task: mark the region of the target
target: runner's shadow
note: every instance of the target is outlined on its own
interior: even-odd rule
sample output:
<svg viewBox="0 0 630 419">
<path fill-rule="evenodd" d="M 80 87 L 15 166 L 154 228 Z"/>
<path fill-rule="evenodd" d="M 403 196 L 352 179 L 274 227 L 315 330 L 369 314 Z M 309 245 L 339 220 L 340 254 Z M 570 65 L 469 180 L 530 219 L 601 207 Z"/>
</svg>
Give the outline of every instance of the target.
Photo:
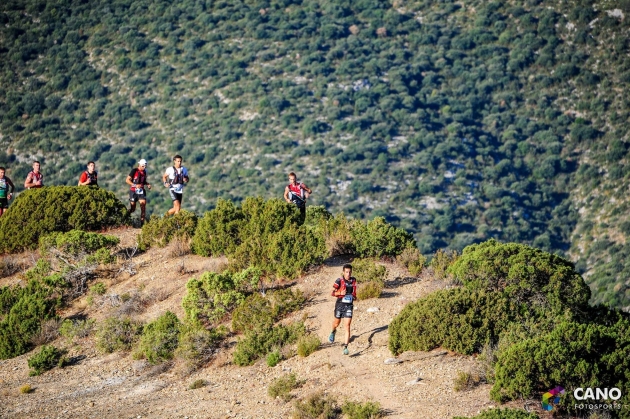
<svg viewBox="0 0 630 419">
<path fill-rule="evenodd" d="M 350 342 L 352 342 L 355 337 L 357 338 L 367 333 L 371 333 L 368 337 L 368 346 L 364 348 L 360 351 L 349 356 L 351 357 L 355 357 L 360 356 L 360 355 L 371 347 L 373 342 L 373 338 L 375 334 L 379 333 L 388 329 L 388 325 L 384 325 L 363 333 L 358 336 L 353 336 L 351 337 Z"/>
<path fill-rule="evenodd" d="M 77 355 L 79 356 L 70 357 L 67 361 L 66 365 L 68 366 L 72 366 L 80 364 L 81 362 L 82 361 L 87 358 L 85 355 Z"/>
</svg>

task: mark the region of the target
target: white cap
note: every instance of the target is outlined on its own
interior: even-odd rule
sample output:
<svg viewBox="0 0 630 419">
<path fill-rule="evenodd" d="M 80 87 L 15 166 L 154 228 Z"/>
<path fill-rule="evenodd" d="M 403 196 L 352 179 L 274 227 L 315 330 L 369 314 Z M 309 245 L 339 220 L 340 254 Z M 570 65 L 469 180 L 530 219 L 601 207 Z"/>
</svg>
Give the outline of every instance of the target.
<svg viewBox="0 0 630 419">
<path fill-rule="evenodd" d="M 144 166 L 148 165 L 147 164 L 147 161 L 144 159 L 142 159 L 138 161 L 138 164 Z"/>
</svg>

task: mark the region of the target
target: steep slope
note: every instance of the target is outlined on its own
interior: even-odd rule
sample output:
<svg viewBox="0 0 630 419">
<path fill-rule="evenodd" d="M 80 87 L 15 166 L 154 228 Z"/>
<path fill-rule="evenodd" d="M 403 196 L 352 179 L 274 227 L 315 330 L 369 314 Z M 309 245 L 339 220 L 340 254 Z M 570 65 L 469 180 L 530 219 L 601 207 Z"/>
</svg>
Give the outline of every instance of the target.
<svg viewBox="0 0 630 419">
<path fill-rule="evenodd" d="M 295 400 L 324 390 L 342 402 L 346 399 L 361 401 L 378 400 L 391 418 L 450 418 L 455 415 L 472 415 L 495 404 L 488 398 L 489 386 L 485 384 L 467 392 L 455 393 L 452 386 L 458 371 L 467 371 L 476 364 L 473 358 L 450 354 L 444 351 L 406 353 L 400 356 L 398 364 L 384 364 L 389 357 L 387 325 L 405 304 L 447 285 L 426 274 L 419 280 L 408 278 L 400 267 L 388 263 L 389 275 L 386 289 L 381 298 L 358 302 L 354 320 L 350 356 L 342 356 L 340 343 L 327 344 L 307 358 L 293 357 L 270 369 L 262 360 L 251 367 L 238 367 L 230 363 L 235 337 L 220 351 L 211 364 L 189 375 L 179 364 L 150 365 L 145 361 L 134 361 L 130 354 L 118 353 L 103 356 L 94 349 L 92 338 L 83 339 L 76 345 L 69 345 L 73 366 L 50 371 L 38 377 L 28 377 L 27 354 L 0 363 L 0 393 L 6 403 L 0 404 L 0 416 L 42 418 L 61 413 L 73 417 L 182 417 L 241 418 L 290 417 L 294 404 L 267 396 L 267 388 L 273 379 L 293 371 L 305 384 L 293 392 Z M 168 309 L 181 314 L 180 304 L 189 275 L 177 274 L 182 263 L 190 270 L 218 268 L 221 261 L 191 256 L 172 258 L 168 248 L 151 250 L 135 259 L 139 273 L 131 277 L 124 274 L 109 285 L 108 294 L 141 293 L 161 296 L 135 317 L 148 321 L 154 319 Z M 311 294 L 313 300 L 304 310 L 293 314 L 291 320 L 306 317 L 307 327 L 325 342 L 329 331 L 333 305 L 329 295 L 331 281 L 338 275 L 345 258 L 330 259 L 319 271 L 302 278 L 295 286 Z M 100 320 L 118 310 L 106 304 L 86 306 L 85 301 L 78 301 L 64 315 L 81 316 Z M 133 243 L 134 233 L 119 230 L 123 245 Z M 208 386 L 195 390 L 187 388 L 196 379 L 206 380 Z M 35 389 L 31 395 L 20 394 L 18 389 L 27 382 Z M 367 313 L 369 307 L 378 307 L 378 313 Z M 64 346 L 61 338 L 54 345 Z"/>
<path fill-rule="evenodd" d="M 414 232 L 424 253 L 445 246 L 458 248 L 489 237 L 532 244 L 543 249 L 571 255 L 592 284 L 595 301 L 626 307 L 630 305 L 628 228 L 626 215 L 628 103 L 623 95 L 630 81 L 625 3 L 612 1 L 522 2 L 336 1 L 323 3 L 309 0 L 242 2 L 183 1 L 177 4 L 156 0 L 99 2 L 91 1 L 46 2 L 14 0 L 0 5 L 0 145 L 0 164 L 11 165 L 10 177 L 24 178 L 31 157 L 41 158 L 50 183 L 75 183 L 86 160 L 97 160 L 103 184 L 124 195 L 123 179 L 138 157 L 149 158 L 152 177 L 169 165 L 171 154 L 181 153 L 193 176 L 186 204 L 200 212 L 214 205 L 216 198 L 281 194 L 288 170 L 295 170 L 314 189 L 313 202 L 363 217 L 381 215 Z M 162 211 L 168 204 L 167 194 L 153 195 L 151 208 Z"/>
</svg>

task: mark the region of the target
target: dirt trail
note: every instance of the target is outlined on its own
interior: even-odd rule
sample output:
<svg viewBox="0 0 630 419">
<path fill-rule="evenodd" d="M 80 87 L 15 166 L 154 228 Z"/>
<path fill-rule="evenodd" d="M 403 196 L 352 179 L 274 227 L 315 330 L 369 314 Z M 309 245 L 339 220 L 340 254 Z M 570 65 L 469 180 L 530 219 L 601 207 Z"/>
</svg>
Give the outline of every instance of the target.
<svg viewBox="0 0 630 419">
<path fill-rule="evenodd" d="M 471 391 L 459 393 L 453 391 L 453 383 L 458 371 L 467 371 L 475 363 L 472 358 L 452 354 L 440 349 L 427 353 L 402 353 L 397 364 L 386 364 L 385 360 L 393 357 L 387 348 L 389 322 L 408 303 L 446 285 L 427 274 L 418 279 L 409 279 L 400 267 L 388 263 L 388 280 L 382 298 L 356 302 L 349 356 L 344 356 L 339 341 L 344 331 L 339 329 L 337 343 L 329 344 L 327 340 L 331 325 L 334 300 L 330 295 L 331 286 L 347 259 L 339 257 L 328 260 L 323 267 L 299 280 L 296 285 L 313 296 L 311 303 L 300 312 L 293 314 L 289 321 L 302 318 L 307 313 L 306 326 L 324 342 L 318 351 L 306 358 L 295 356 L 270 369 L 262 360 L 250 367 L 238 367 L 230 363 L 233 346 L 219 354 L 211 364 L 188 375 L 178 364 L 154 366 L 123 353 L 100 355 L 89 338 L 70 348 L 73 365 L 62 369 L 55 369 L 38 377 L 28 377 L 27 354 L 0 362 L 0 418 L 290 418 L 294 405 L 267 396 L 267 387 L 273 379 L 293 371 L 305 384 L 293 392 L 297 400 L 317 391 L 324 391 L 342 401 L 346 399 L 358 401 L 374 400 L 380 402 L 390 418 L 450 418 L 455 415 L 469 416 L 493 405 L 488 396 L 490 386 L 483 385 Z M 153 249 L 137 258 L 138 274 L 111 282 L 108 292 L 120 293 L 138 290 L 168 296 L 145 309 L 138 317 L 147 322 L 169 309 L 182 316 L 181 303 L 187 279 L 206 270 L 220 269 L 222 261 L 186 256 L 184 262 L 187 271 L 198 271 L 193 274 L 181 274 L 182 258 L 169 256 L 169 249 Z M 105 306 L 98 309 L 86 307 L 85 301 L 79 301 L 65 315 L 82 313 L 98 320 L 112 314 L 112 309 Z M 195 379 L 205 379 L 209 385 L 196 390 L 187 390 Z M 18 388 L 28 383 L 36 389 L 29 395 L 20 394 Z M 123 239 L 131 242 L 136 232 L 129 230 Z M 379 308 L 377 313 L 367 313 L 369 307 Z M 59 339 L 53 344 L 64 345 Z"/>
</svg>

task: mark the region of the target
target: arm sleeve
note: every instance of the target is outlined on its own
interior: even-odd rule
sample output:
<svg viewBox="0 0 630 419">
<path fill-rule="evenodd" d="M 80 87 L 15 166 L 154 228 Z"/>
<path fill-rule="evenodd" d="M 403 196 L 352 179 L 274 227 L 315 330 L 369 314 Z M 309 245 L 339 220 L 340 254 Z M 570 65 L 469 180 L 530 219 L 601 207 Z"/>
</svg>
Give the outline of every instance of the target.
<svg viewBox="0 0 630 419">
<path fill-rule="evenodd" d="M 338 290 L 341 284 L 340 283 L 340 278 L 337 278 L 333 284 L 333 292 L 332 290 L 331 294 L 333 297 L 334 295 L 335 290 Z"/>
<path fill-rule="evenodd" d="M 83 183 L 83 182 L 87 181 L 87 175 L 85 171 L 81 174 L 79 182 Z"/>
<path fill-rule="evenodd" d="M 137 169 L 134 169 L 129 173 L 129 177 L 130 175 L 132 182 L 133 180 L 133 179 L 136 173 Z"/>
<path fill-rule="evenodd" d="M 7 183 L 10 187 L 10 192 L 8 193 L 13 193 L 15 189 L 15 187 L 12 181 L 7 177 L 6 179 Z"/>
<path fill-rule="evenodd" d="M 357 300 L 356 289 L 357 291 L 357 282 L 355 278 L 353 278 L 352 285 L 353 290 L 352 291 L 352 295 L 354 300 Z"/>
</svg>

